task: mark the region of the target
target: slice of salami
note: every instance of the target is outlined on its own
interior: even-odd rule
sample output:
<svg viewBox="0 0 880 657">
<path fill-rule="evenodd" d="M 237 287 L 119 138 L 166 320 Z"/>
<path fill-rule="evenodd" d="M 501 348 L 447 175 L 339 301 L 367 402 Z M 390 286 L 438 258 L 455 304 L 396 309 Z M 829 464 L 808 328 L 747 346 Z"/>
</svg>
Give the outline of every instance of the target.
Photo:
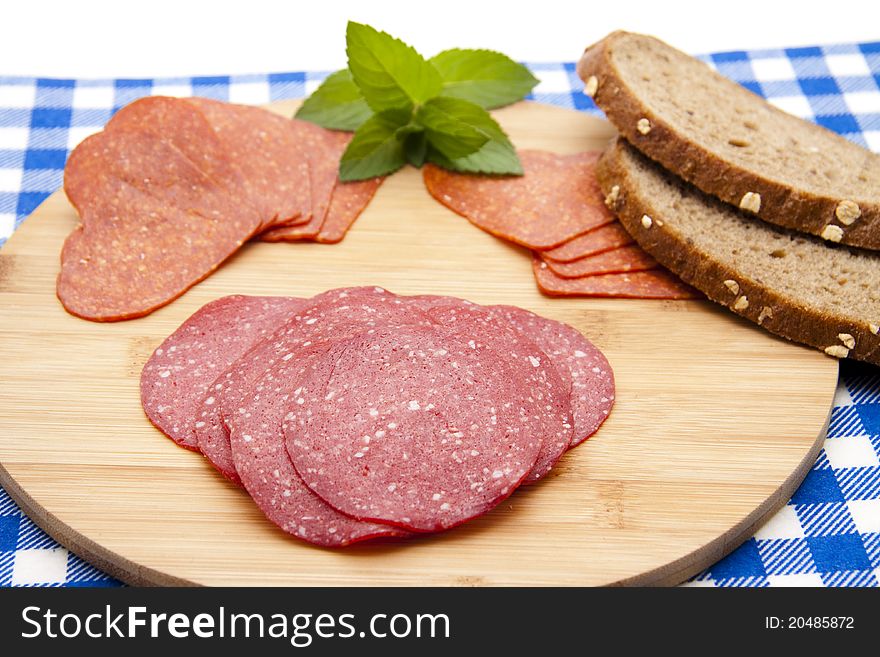
<svg viewBox="0 0 880 657">
<path fill-rule="evenodd" d="M 352 136 L 351 133 L 328 130 L 309 122 L 293 120 L 301 141 L 308 150 L 310 183 L 312 192 L 312 201 L 310 218 L 308 222 L 286 227 L 275 228 L 260 236 L 265 241 L 291 241 L 316 238 L 320 233 L 327 217 L 338 178 L 339 161 Z"/>
<path fill-rule="evenodd" d="M 560 155 L 539 151 L 519 151 L 524 173 L 521 177 L 485 176 L 457 173 L 429 164 L 423 168 L 424 181 L 430 194 L 441 203 L 489 233 L 533 249 L 547 249 L 555 247 L 586 231 L 608 224 L 615 220 L 604 204 L 604 197 L 595 178 L 595 167 L 599 153 L 588 152 L 572 155 Z"/>
<path fill-rule="evenodd" d="M 533 340 L 531 327 L 522 327 L 513 323 L 506 314 L 495 309 L 461 303 L 437 305 L 427 311 L 430 319 L 442 326 L 470 336 L 479 344 L 487 344 L 493 348 L 535 368 L 530 379 L 534 395 L 542 405 L 541 411 L 543 419 L 542 436 L 542 446 L 535 464 L 522 484 L 527 484 L 543 478 L 554 466 L 569 447 L 572 440 L 571 376 L 563 378 L 552 358 Z"/>
<path fill-rule="evenodd" d="M 388 331 L 377 330 L 333 347 L 330 367 L 312 373 L 289 404 L 284 429 L 288 452 L 303 482 L 333 507 L 350 516 L 422 532 L 448 529 L 489 510 L 508 496 L 532 470 L 541 448 L 543 403 L 536 400 L 530 383 L 536 369 L 505 353 L 500 353 L 464 335 L 437 326 Z"/>
<path fill-rule="evenodd" d="M 174 207 L 118 179 L 110 178 L 97 189 L 96 198 L 102 199 L 98 208 L 82 208 L 82 222 L 66 240 L 61 255 L 61 268 L 56 287 L 57 295 L 68 312 L 93 321 L 117 321 L 143 316 L 168 303 L 210 274 L 253 233 L 255 215 L 207 217 Z"/>
<path fill-rule="evenodd" d="M 319 243 L 331 244 L 340 242 L 357 219 L 366 208 L 384 181 L 384 176 L 363 181 L 348 182 L 344 183 L 337 181 L 333 194 L 326 219 L 315 239 Z"/>
<path fill-rule="evenodd" d="M 526 335 L 551 358 L 564 382 L 569 386 L 573 429 L 573 435 L 569 449 L 581 443 L 594 433 L 608 416 L 615 400 L 615 387 L 612 369 L 603 353 L 577 330 L 567 324 L 540 316 L 515 306 L 490 306 L 489 310 L 502 314 L 517 330 Z"/>
<path fill-rule="evenodd" d="M 314 240 L 320 243 L 331 244 L 340 242 L 354 223 L 370 202 L 378 189 L 384 181 L 384 176 L 363 181 L 342 183 L 337 180 L 325 221 Z M 259 236 L 260 240 L 269 242 L 286 241 L 295 241 L 306 238 L 286 227 L 281 227 L 266 230 Z"/>
<path fill-rule="evenodd" d="M 245 488 L 268 519 L 293 536 L 317 545 L 337 547 L 380 536 L 401 536 L 408 532 L 383 524 L 362 522 L 342 514 L 329 506 L 304 485 L 294 469 L 286 450 L 281 427 L 288 403 L 296 403 L 304 381 L 311 373 L 328 371 L 327 353 L 333 342 L 322 342 L 289 353 L 291 358 L 283 359 L 259 379 L 249 393 L 242 412 L 234 414 L 229 422 L 230 440 L 235 467 Z"/>
<path fill-rule="evenodd" d="M 84 222 L 108 217 L 115 221 L 130 221 L 134 219 L 120 204 L 124 186 L 131 187 L 151 197 L 156 202 L 169 209 L 197 215 L 209 220 L 234 216 L 252 232 L 260 225 L 253 208 L 236 200 L 225 186 L 210 177 L 168 141 L 152 131 L 133 129 L 104 131 L 88 137 L 74 149 L 65 167 L 64 188 L 69 200 Z"/>
<path fill-rule="evenodd" d="M 276 332 L 257 344 L 234 363 L 213 382 L 211 391 L 197 411 L 195 434 L 199 448 L 214 466 L 234 482 L 239 480 L 233 461 L 227 426 L 235 415 L 241 413 L 250 390 L 258 380 L 290 354 L 319 342 L 343 339 L 362 330 L 374 328 L 388 321 L 429 322 L 422 314 L 405 307 L 399 297 L 381 288 L 371 287 L 332 289 L 307 301 L 299 310 L 280 325 Z"/>
<path fill-rule="evenodd" d="M 194 104 L 184 99 L 160 96 L 139 99 L 120 109 L 105 126 L 104 131 L 133 130 L 150 132 L 176 152 L 170 155 L 166 152 L 161 153 L 163 158 L 183 156 L 208 179 L 221 188 L 230 196 L 234 203 L 229 205 L 238 213 L 243 212 L 243 206 L 250 206 L 260 217 L 261 225 L 271 220 L 277 209 L 265 207 L 264 199 L 251 197 L 252 191 L 239 166 L 231 157 L 225 142 L 221 140 L 204 115 Z M 159 189 L 160 193 L 169 185 L 174 184 L 186 192 L 187 184 L 198 185 L 200 181 L 192 181 L 189 176 L 182 176 L 179 180 L 169 179 L 159 181 L 165 186 Z M 200 187 L 192 187 L 192 197 L 198 198 L 201 191 Z M 193 208 L 193 201 L 188 201 L 181 209 Z"/>
<path fill-rule="evenodd" d="M 275 330 L 279 321 L 302 306 L 304 300 L 292 297 L 254 297 L 235 295 L 218 299 L 202 307 L 188 319 L 155 350 L 142 369 L 140 383 L 142 405 L 147 416 L 154 425 L 178 444 L 189 449 L 198 450 L 193 428 L 195 414 L 218 375 L 259 340 Z"/>
<path fill-rule="evenodd" d="M 308 145 L 304 142 L 302 133 L 292 121 L 260 108 L 233 104 L 202 98 L 190 98 L 185 101 L 191 103 L 202 112 L 218 136 L 226 146 L 228 155 L 241 171 L 249 189 L 248 198 L 261 200 L 262 216 L 272 216 L 272 223 L 282 224 L 286 221 L 301 219 L 310 214 L 312 205 L 309 169 Z"/>
<path fill-rule="evenodd" d="M 661 269 L 630 273 L 608 274 L 569 279 L 557 276 L 538 256 L 533 256 L 533 270 L 539 289 L 548 296 L 584 296 L 678 300 L 703 298 L 699 292 L 682 282 L 667 270 Z"/>
<path fill-rule="evenodd" d="M 558 263 L 549 259 L 544 259 L 544 261 L 554 274 L 563 278 L 578 278 L 595 275 L 630 272 L 637 272 L 655 269 L 659 266 L 655 260 L 637 245 L 631 245 L 585 257 L 569 263 Z"/>
<path fill-rule="evenodd" d="M 546 260 L 568 263 L 592 255 L 629 245 L 635 242 L 623 228 L 619 221 L 614 222 L 594 229 L 575 237 L 552 249 L 541 251 L 541 257 Z"/>
</svg>

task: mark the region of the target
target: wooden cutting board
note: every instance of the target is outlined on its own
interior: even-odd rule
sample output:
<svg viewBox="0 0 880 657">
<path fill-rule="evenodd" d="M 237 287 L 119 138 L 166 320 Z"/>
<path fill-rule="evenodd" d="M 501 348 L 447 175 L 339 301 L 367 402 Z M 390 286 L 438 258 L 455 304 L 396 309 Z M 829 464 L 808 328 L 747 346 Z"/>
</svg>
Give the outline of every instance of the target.
<svg viewBox="0 0 880 657">
<path fill-rule="evenodd" d="M 679 582 L 730 552 L 787 500 L 816 458 L 838 380 L 836 360 L 776 338 L 711 303 L 547 298 L 537 292 L 527 252 L 483 233 L 429 198 L 417 170 L 406 168 L 389 179 L 343 243 L 332 246 L 312 244 L 249 244 L 210 278 L 167 307 L 143 319 L 113 324 L 95 324 L 66 314 L 53 294 L 61 245 L 78 220 L 60 191 L 51 197 L 22 226 L 0 252 L 0 482 L 36 522 L 66 546 L 127 582 L 168 584 L 379 585 L 549 585 L 666 584 Z M 309 296 L 335 286 L 378 284 L 398 293 L 453 294 L 479 302 L 515 304 L 576 326 L 606 353 L 616 373 L 618 398 L 610 418 L 594 437 L 567 455 L 544 482 L 519 491 L 488 515 L 445 534 L 398 542 L 327 551 L 292 539 L 266 521 L 244 493 L 222 479 L 200 455 L 178 448 L 147 421 L 139 405 L 138 374 L 153 349 L 187 317 L 209 300 L 232 293 Z M 496 113 L 519 147 L 568 152 L 601 148 L 613 134 L 607 123 L 577 112 L 524 103 Z M 274 108 L 289 115 L 295 105 L 281 103 Z"/>
</svg>

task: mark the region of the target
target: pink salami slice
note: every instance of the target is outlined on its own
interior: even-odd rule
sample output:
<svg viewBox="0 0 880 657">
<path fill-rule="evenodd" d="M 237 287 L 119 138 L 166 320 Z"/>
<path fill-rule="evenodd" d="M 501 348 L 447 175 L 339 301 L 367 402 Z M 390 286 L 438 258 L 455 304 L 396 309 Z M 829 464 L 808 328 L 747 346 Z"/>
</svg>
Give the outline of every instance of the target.
<svg viewBox="0 0 880 657">
<path fill-rule="evenodd" d="M 400 536 L 408 533 L 390 525 L 362 522 L 342 514 L 328 505 L 304 485 L 294 469 L 286 450 L 282 433 L 282 422 L 288 403 L 296 403 L 302 390 L 303 381 L 316 372 L 329 371 L 333 367 L 326 354 L 334 342 L 325 341 L 291 352 L 261 377 L 249 392 L 241 413 L 234 413 L 229 420 L 230 440 L 235 467 L 245 488 L 268 519 L 293 536 L 317 545 L 337 547 L 380 536 Z"/>
<path fill-rule="evenodd" d="M 194 429 L 196 410 L 201 404 L 217 376 L 257 341 L 274 330 L 279 320 L 302 305 L 303 300 L 290 297 L 253 297 L 236 295 L 221 298 L 202 307 L 188 319 L 155 350 L 142 370 L 140 384 L 142 404 L 147 416 L 154 425 L 178 444 L 189 449 L 198 450 Z"/>
<path fill-rule="evenodd" d="M 521 328 L 509 320 L 506 314 L 495 309 L 461 303 L 437 305 L 427 311 L 431 320 L 458 332 L 478 336 L 479 341 L 532 366 L 534 370 L 530 379 L 534 394 L 541 403 L 541 414 L 544 420 L 542 446 L 535 464 L 523 483 L 529 483 L 539 480 L 549 472 L 569 447 L 572 437 L 571 404 L 571 377 L 562 378 L 553 361 L 537 344 L 533 339 L 531 327 Z"/>
<path fill-rule="evenodd" d="M 615 400 L 615 385 L 612 369 L 603 353 L 578 331 L 567 324 L 543 317 L 514 306 L 493 306 L 489 309 L 503 315 L 517 330 L 526 335 L 551 358 L 561 376 L 571 389 L 571 407 L 573 422 L 573 437 L 569 448 L 576 446 L 595 432 L 608 416 Z"/>
<path fill-rule="evenodd" d="M 358 331 L 377 327 L 390 318 L 399 321 L 402 315 L 415 317 L 415 321 L 428 322 L 422 315 L 404 307 L 400 298 L 381 288 L 362 287 L 331 290 L 307 301 L 297 312 L 278 325 L 276 332 L 255 346 L 234 363 L 214 381 L 212 390 L 197 410 L 197 426 L 195 432 L 199 448 L 212 464 L 233 481 L 240 481 L 234 465 L 227 427 L 230 418 L 244 408 L 244 400 L 256 381 L 289 354 L 318 342 L 335 339 L 342 339 Z"/>
<path fill-rule="evenodd" d="M 381 329 L 335 346 L 330 359 L 332 366 L 312 373 L 289 403 L 284 429 L 288 453 L 304 483 L 333 507 L 350 516 L 422 532 L 448 529 L 487 511 L 509 496 L 533 468 L 541 448 L 543 403 L 535 398 L 530 380 L 536 368 L 509 354 L 494 350 L 471 335 L 434 326 L 385 331 Z"/>
</svg>

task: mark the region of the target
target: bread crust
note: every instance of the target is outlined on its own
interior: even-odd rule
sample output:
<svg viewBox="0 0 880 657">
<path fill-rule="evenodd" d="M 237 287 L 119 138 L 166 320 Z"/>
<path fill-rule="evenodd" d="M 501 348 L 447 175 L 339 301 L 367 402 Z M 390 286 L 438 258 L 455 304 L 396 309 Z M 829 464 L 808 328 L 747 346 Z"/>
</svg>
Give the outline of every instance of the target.
<svg viewBox="0 0 880 657">
<path fill-rule="evenodd" d="M 684 236 L 678 236 L 668 227 L 674 220 L 668 220 L 642 193 L 627 161 L 629 146 L 619 138 L 610 145 L 600 160 L 597 170 L 600 185 L 607 195 L 615 185 L 619 188 L 610 207 L 623 226 L 643 249 L 687 283 L 704 293 L 708 298 L 773 333 L 790 340 L 815 347 L 834 357 L 848 357 L 880 365 L 880 337 L 871 330 L 871 318 L 857 318 L 823 312 L 797 299 L 790 298 L 743 274 L 708 253 L 698 251 L 694 244 Z M 706 212 L 730 211 L 721 204 L 706 196 Z M 846 346 L 843 336 L 851 336 L 854 342 L 852 347 Z M 641 219 L 646 215 L 653 219 L 649 226 Z M 692 188 L 691 194 L 701 194 Z"/>
<path fill-rule="evenodd" d="M 772 171 L 739 166 L 687 134 L 677 130 L 656 113 L 650 110 L 614 64 L 614 49 L 626 39 L 651 39 L 678 56 L 687 56 L 654 38 L 617 31 L 587 49 L 576 66 L 578 75 L 586 82 L 595 102 L 628 141 L 643 153 L 701 190 L 737 207 L 754 207 L 758 198 L 761 205 L 754 215 L 767 222 L 808 233 L 836 242 L 875 250 L 880 249 L 880 201 L 820 195 L 775 179 Z M 771 107 L 762 98 L 706 67 L 706 84 L 724 85 L 733 102 L 759 103 L 782 116 L 796 129 L 816 131 L 830 135 L 845 149 L 856 148 L 867 157 L 876 157 L 876 166 L 880 168 L 880 157 L 863 150 L 837 134 Z M 861 215 L 854 221 L 846 216 L 855 203 Z M 873 190 L 875 198 L 880 190 Z"/>
</svg>

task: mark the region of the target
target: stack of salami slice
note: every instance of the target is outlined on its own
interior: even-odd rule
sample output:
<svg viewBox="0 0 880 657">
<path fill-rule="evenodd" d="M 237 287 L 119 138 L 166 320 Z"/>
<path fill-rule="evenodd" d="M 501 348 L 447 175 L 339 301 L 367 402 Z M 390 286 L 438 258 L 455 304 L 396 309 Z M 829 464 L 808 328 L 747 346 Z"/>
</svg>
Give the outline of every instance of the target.
<svg viewBox="0 0 880 657">
<path fill-rule="evenodd" d="M 141 374 L 142 404 L 149 419 L 178 444 L 200 452 L 230 480 L 244 487 L 269 519 L 290 534 L 317 545 L 341 546 L 379 536 L 402 536 L 448 529 L 490 510 L 521 486 L 543 478 L 566 451 L 592 435 L 608 415 L 614 400 L 614 376 L 604 355 L 574 328 L 511 306 L 481 306 L 448 296 L 398 296 L 378 287 L 335 289 L 310 298 L 228 296 L 212 302 L 197 312 L 155 350 Z"/>
<path fill-rule="evenodd" d="M 432 165 L 424 167 L 424 180 L 429 192 L 440 202 L 487 232 L 532 250 L 534 275 L 541 291 L 551 296 L 580 296 L 685 299 L 701 296 L 694 289 L 686 285 L 638 247 L 608 209 L 597 181 L 595 171 L 599 153 L 589 152 L 567 155 L 528 150 L 518 152 L 525 173 L 520 177 L 483 176 L 451 172 Z"/>
<path fill-rule="evenodd" d="M 140 317 L 166 304 L 214 271 L 222 262 L 254 236 L 270 241 L 309 239 L 326 243 L 339 242 L 381 184 L 381 179 L 342 184 L 337 180 L 338 162 L 352 135 L 327 130 L 310 123 L 288 119 L 258 108 L 196 98 L 149 97 L 122 108 L 101 132 L 86 139 L 73 151 L 65 167 L 64 188 L 81 221 L 64 245 L 57 293 L 68 312 L 94 321 L 113 321 Z"/>
</svg>

